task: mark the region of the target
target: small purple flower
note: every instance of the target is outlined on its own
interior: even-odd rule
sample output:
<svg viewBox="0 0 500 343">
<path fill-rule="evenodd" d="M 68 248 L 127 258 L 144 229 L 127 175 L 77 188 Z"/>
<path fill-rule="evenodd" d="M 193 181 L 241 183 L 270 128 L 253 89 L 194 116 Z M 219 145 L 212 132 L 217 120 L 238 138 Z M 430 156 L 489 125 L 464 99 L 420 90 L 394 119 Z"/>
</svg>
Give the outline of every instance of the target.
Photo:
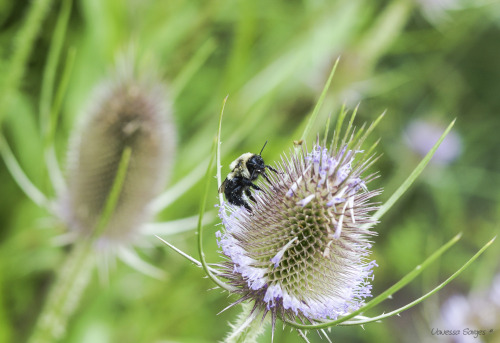
<svg viewBox="0 0 500 343">
<path fill-rule="evenodd" d="M 373 173 L 367 177 L 360 176 L 373 162 L 373 158 L 356 149 L 358 141 L 349 141 L 340 146 L 324 147 L 316 144 L 311 151 L 292 152 L 275 166 L 279 173 L 269 175 L 270 183 L 261 179 L 257 185 L 263 190 L 253 193 L 256 203 L 251 202 L 252 208 L 251 213 L 244 208 L 225 203 L 220 204 L 219 213 L 224 229 L 217 233 L 218 244 L 226 260 L 220 266 L 222 275 L 241 297 L 235 304 L 248 300 L 254 303 L 252 312 L 271 313 L 273 329 L 277 318 L 313 322 L 337 318 L 358 309 L 371 294 L 370 280 L 373 280 L 373 268 L 377 263 L 369 259 L 371 244 L 369 238 L 376 234 L 369 229 L 376 223 L 369 213 L 377 208 L 370 200 L 381 190 L 368 191 L 366 184 L 377 176 Z"/>
<path fill-rule="evenodd" d="M 434 321 L 436 326 L 442 330 L 448 329 L 459 333 L 459 334 L 451 336 L 449 341 L 455 343 L 482 342 L 498 342 L 499 335 L 495 329 L 500 325 L 500 274 L 496 274 L 492 281 L 489 289 L 485 289 L 477 290 L 468 295 L 460 294 L 453 295 L 446 300 L 442 306 L 439 320 Z"/>
<path fill-rule="evenodd" d="M 406 133 L 404 138 L 408 146 L 421 156 L 425 156 L 439 138 L 443 131 L 443 127 L 429 121 L 418 120 L 413 122 L 406 128 Z M 459 157 L 462 151 L 462 143 L 461 138 L 457 132 L 451 131 L 436 151 L 431 161 L 438 164 L 449 164 Z"/>
</svg>

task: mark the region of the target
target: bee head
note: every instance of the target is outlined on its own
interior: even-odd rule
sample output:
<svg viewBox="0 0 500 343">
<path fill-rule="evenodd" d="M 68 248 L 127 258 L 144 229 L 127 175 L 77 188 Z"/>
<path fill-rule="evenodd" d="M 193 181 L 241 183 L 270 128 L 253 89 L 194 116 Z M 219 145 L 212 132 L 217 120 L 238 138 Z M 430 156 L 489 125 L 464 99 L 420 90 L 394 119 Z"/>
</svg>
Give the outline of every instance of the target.
<svg viewBox="0 0 500 343">
<path fill-rule="evenodd" d="M 251 176 L 251 180 L 253 180 L 257 179 L 258 175 L 260 174 L 269 182 L 270 182 L 265 170 L 267 168 L 271 170 L 276 173 L 278 173 L 275 169 L 265 164 L 265 163 L 261 155 L 267 143 L 267 140 L 258 155 L 254 155 L 247 161 L 246 166 Z"/>
<path fill-rule="evenodd" d="M 248 160 L 247 164 L 247 168 L 251 175 L 254 175 L 255 177 L 259 174 L 264 172 L 266 166 L 263 159 L 260 155 L 254 155 Z"/>
</svg>

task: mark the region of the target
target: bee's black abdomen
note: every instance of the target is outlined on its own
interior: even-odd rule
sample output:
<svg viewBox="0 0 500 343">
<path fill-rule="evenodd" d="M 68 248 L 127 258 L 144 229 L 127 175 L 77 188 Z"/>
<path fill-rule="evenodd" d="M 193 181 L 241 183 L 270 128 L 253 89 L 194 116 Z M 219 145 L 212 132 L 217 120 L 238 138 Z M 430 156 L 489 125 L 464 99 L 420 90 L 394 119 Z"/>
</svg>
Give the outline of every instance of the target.
<svg viewBox="0 0 500 343">
<path fill-rule="evenodd" d="M 228 179 L 224 190 L 225 196 L 229 203 L 238 206 L 243 206 L 250 212 L 252 212 L 251 208 L 248 204 L 243 197 L 243 191 L 247 196 L 250 194 L 249 198 L 253 201 L 255 201 L 249 190 L 249 184 L 254 185 L 247 179 L 239 177 Z"/>
</svg>

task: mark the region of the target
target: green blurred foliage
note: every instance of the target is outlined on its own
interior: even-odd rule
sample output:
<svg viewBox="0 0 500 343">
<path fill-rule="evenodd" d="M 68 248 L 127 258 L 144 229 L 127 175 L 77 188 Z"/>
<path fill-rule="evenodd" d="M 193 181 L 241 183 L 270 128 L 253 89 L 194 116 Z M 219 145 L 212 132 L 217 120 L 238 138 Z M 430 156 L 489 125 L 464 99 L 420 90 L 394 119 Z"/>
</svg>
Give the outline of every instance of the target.
<svg viewBox="0 0 500 343">
<path fill-rule="evenodd" d="M 381 176 L 370 185 L 386 190 L 378 201 L 385 201 L 420 161 L 421 155 L 405 142 L 408 125 L 417 119 L 444 126 L 457 117 L 454 131 L 462 141 L 461 155 L 450 163 L 431 163 L 416 184 L 378 224 L 373 253 L 379 265 L 375 271 L 374 294 L 382 292 L 457 232 L 465 233 L 460 243 L 422 277 L 367 316 L 393 309 L 414 299 L 457 269 L 475 250 L 498 232 L 500 207 L 499 111 L 500 5 L 494 1 L 451 1 L 453 7 L 441 9 L 433 1 L 401 0 L 375 2 L 367 0 L 224 1 L 88 0 L 74 2 L 56 76 L 56 89 L 70 48 L 77 50 L 56 133 L 56 146 L 59 159 L 64 167 L 67 145 L 77 121 L 84 115 L 92 90 L 113 68 L 115 60 L 124 51 L 131 49 L 146 63 L 157 66 L 156 72 L 170 84 L 178 132 L 179 150 L 171 186 L 206 159 L 217 130 L 217 120 L 223 98 L 229 93 L 222 129 L 223 173 L 239 153 L 258 150 L 269 139 L 264 156 L 268 163 L 279 158 L 298 137 L 336 59 L 341 57 L 337 73 L 313 131 L 322 133 L 327 117 L 335 114 L 344 102 L 352 109 L 360 102 L 358 124 L 372 120 L 386 109 L 388 113 L 371 139 L 383 138 L 378 151 L 384 154 L 376 164 Z M 239 308 L 232 308 L 219 314 L 233 299 L 215 289 L 202 271 L 152 238 L 148 237 L 151 247 L 137 250 L 139 255 L 167 272 L 166 280 L 152 279 L 118 262 L 104 285 L 95 274 L 74 317 L 70 321 L 66 342 L 214 342 L 223 338 Z M 4 163 L 0 161 L 0 342 L 21 342 L 29 336 L 57 269 L 64 261 L 69 248 L 53 245 L 53 238 L 65 232 L 60 223 L 28 200 L 16 185 Z M 50 186 L 42 155 L 39 104 L 44 67 L 61 4 L 57 2 L 51 6 L 36 39 L 18 86 L 2 85 L 12 96 L 2 111 L 2 134 L 6 137 L 27 176 L 41 189 L 49 192 Z M 330 336 L 337 342 L 417 342 L 435 339 L 430 332 L 439 315 L 439 304 L 453 292 L 465 292 L 487 285 L 499 270 L 497 243 L 470 270 L 425 303 L 397 317 L 364 327 L 332 328 Z M 16 40 L 31 2 L 0 0 L 0 72 L 7 74 Z M 156 221 L 167 221 L 197 214 L 204 183 L 199 182 L 160 214 Z M 167 237 L 170 242 L 197 258 L 194 231 Z M 215 222 L 207 226 L 205 247 L 209 261 L 219 261 L 214 234 Z M 297 334 L 277 327 L 274 342 L 300 342 Z M 209 208 L 217 201 L 216 183 L 212 181 Z M 309 334 L 311 342 L 322 341 L 315 333 Z M 260 341 L 270 341 L 269 329 Z M 307 143 L 311 146 L 315 133 Z"/>
</svg>

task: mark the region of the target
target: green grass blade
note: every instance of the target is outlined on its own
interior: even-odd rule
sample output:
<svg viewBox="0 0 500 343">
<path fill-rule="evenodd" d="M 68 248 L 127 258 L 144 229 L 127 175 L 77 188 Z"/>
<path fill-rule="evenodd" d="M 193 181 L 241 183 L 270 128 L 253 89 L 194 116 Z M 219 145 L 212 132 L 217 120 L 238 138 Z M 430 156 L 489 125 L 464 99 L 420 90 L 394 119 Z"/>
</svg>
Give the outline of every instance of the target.
<svg viewBox="0 0 500 343">
<path fill-rule="evenodd" d="M 62 76 L 60 82 L 50 113 L 48 132 L 46 133 L 44 145 L 45 143 L 45 159 L 50 180 L 54 189 L 59 193 L 66 187 L 64 177 L 58 162 L 54 145 L 55 137 L 60 109 L 69 81 L 71 72 L 76 54 L 76 50 L 73 48 L 69 50 Z"/>
<path fill-rule="evenodd" d="M 52 99 L 57 68 L 65 36 L 67 30 L 67 26 L 71 12 L 72 4 L 72 0 L 63 0 L 61 6 L 55 29 L 52 36 L 50 48 L 44 70 L 41 90 L 40 103 L 40 113 L 42 130 L 43 134 L 48 134 L 47 130 L 51 127 L 50 121 L 50 117 Z"/>
<path fill-rule="evenodd" d="M 332 153 L 336 153 L 338 149 L 338 144 L 340 137 L 341 129 L 344 121 L 347 114 L 346 106 L 347 105 L 343 104 L 340 110 L 337 120 L 335 130 L 333 135 L 331 144 L 330 149 Z"/>
<path fill-rule="evenodd" d="M 387 318 L 398 314 L 416 305 L 434 294 L 440 290 L 458 276 L 471 264 L 493 243 L 496 238 L 496 235 L 493 239 L 488 242 L 473 256 L 460 268 L 448 278 L 443 282 L 426 294 L 410 303 L 400 308 L 389 313 L 385 314 L 375 317 L 369 319 L 351 322 L 345 323 L 340 324 L 344 326 L 351 325 L 358 325 L 373 322 Z"/>
<path fill-rule="evenodd" d="M 340 58 L 337 58 L 337 59 L 331 71 L 327 81 L 319 98 L 314 108 L 312 113 L 309 117 L 308 121 L 300 139 L 304 141 L 305 141 L 313 125 L 326 96 L 328 90 L 338 65 Z"/>
<path fill-rule="evenodd" d="M 357 150 L 361 147 L 367 138 L 379 123 L 384 117 L 386 112 L 385 111 L 375 119 L 376 120 L 372 122 L 366 131 L 367 132 L 364 132 L 363 136 L 357 140 L 356 145 L 354 149 Z M 367 154 L 367 155 L 368 156 L 370 153 Z"/>
<path fill-rule="evenodd" d="M 171 85 L 172 91 L 171 95 L 172 99 L 176 99 L 178 95 L 182 92 L 190 80 L 202 66 L 216 49 L 216 44 L 213 38 L 209 38 L 196 52 L 195 54 L 183 68 L 177 77 L 173 81 Z"/>
<path fill-rule="evenodd" d="M 46 139 L 46 146 L 50 146 L 53 145 L 55 137 L 55 133 L 57 129 L 58 118 L 60 113 L 60 109 L 67 89 L 73 67 L 76 54 L 76 48 L 71 48 L 68 52 L 65 65 L 57 91 L 50 112 L 49 125 L 47 134 Z"/>
<path fill-rule="evenodd" d="M 461 238 L 461 234 L 458 234 L 437 250 L 423 262 L 402 278 L 398 282 L 357 310 L 348 315 L 336 320 L 314 325 L 300 324 L 286 321 L 286 324 L 298 329 L 319 329 L 341 324 L 342 323 L 362 313 L 363 313 L 377 305 L 391 296 L 396 292 L 408 284 L 414 279 L 435 261 L 445 252 L 455 244 Z"/>
<path fill-rule="evenodd" d="M 205 168 L 205 164 L 209 163 L 209 158 L 206 158 L 199 162 L 197 167 L 194 168 L 191 172 L 171 186 L 161 194 L 152 201 L 150 205 L 151 210 L 155 213 L 159 213 L 173 203 L 187 191 L 190 189 L 203 177 Z"/>
<path fill-rule="evenodd" d="M 128 165 L 129 167 L 132 151 L 131 147 L 126 147 L 123 151 L 119 164 L 118 168 L 113 184 L 109 193 L 104 207 L 98 221 L 93 234 L 93 238 L 99 237 L 105 229 L 109 222 L 114 212 L 123 188 L 124 183 L 127 175 Z"/>
<path fill-rule="evenodd" d="M 399 199 L 413 183 L 416 179 L 421 173 L 427 165 L 438 148 L 444 139 L 453 127 L 455 120 L 453 120 L 430 151 L 427 154 L 404 182 L 380 208 L 373 216 L 373 219 L 376 220 L 380 219 Z"/>
<path fill-rule="evenodd" d="M 34 203 L 43 208 L 50 210 L 53 210 L 50 202 L 47 198 L 30 180 L 23 171 L 18 162 L 4 138 L 0 134 L 0 154 L 3 158 L 8 170 L 17 184 L 21 189 Z"/>
<path fill-rule="evenodd" d="M 331 120 L 331 114 L 327 119 L 327 121 L 325 127 L 325 131 L 323 139 L 323 148 L 324 148 L 328 147 L 326 146 L 328 138 L 330 122 Z"/>
<path fill-rule="evenodd" d="M 23 77 L 28 59 L 31 53 L 36 38 L 41 31 L 40 28 L 44 19 L 52 5 L 53 0 L 41 0 L 39 1 L 32 1 L 27 14 L 20 30 L 14 39 L 13 50 L 12 56 L 6 69 L 6 73 L 0 82 L 0 126 L 6 113 L 6 109 L 10 109 L 12 94 L 18 87 Z"/>
<path fill-rule="evenodd" d="M 345 130 L 344 136 L 341 143 L 340 147 L 342 147 L 345 145 L 348 138 L 350 136 L 354 133 L 350 131 L 353 127 L 353 124 L 359 108 L 359 105 L 357 105 L 354 109 L 352 113 L 346 129 Z"/>
</svg>

